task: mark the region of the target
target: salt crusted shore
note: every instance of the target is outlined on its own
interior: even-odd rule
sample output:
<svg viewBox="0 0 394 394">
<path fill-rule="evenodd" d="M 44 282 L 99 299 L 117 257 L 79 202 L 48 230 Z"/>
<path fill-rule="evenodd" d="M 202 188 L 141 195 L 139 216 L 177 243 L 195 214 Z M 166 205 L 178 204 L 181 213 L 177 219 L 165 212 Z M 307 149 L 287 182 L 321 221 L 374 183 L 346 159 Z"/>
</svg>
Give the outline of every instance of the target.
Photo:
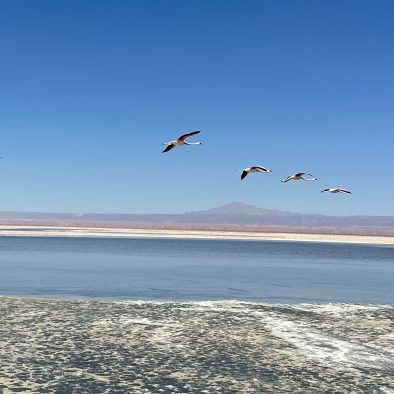
<svg viewBox="0 0 394 394">
<path fill-rule="evenodd" d="M 309 304 L 290 305 L 249 303 L 231 301 L 201 302 L 109 302 L 12 298 L 0 297 L 0 392 L 7 393 L 266 393 L 394 393 L 394 306 L 334 304 L 319 305 Z"/>
<path fill-rule="evenodd" d="M 137 229 L 86 227 L 57 227 L 0 225 L 0 236 L 59 237 L 94 237 L 127 238 L 163 238 L 196 239 L 217 239 L 240 240 L 282 241 L 321 242 L 346 243 L 394 245 L 394 236 L 352 235 L 330 234 L 277 233 L 271 232 L 224 231 L 194 230 L 148 229 Z"/>
</svg>

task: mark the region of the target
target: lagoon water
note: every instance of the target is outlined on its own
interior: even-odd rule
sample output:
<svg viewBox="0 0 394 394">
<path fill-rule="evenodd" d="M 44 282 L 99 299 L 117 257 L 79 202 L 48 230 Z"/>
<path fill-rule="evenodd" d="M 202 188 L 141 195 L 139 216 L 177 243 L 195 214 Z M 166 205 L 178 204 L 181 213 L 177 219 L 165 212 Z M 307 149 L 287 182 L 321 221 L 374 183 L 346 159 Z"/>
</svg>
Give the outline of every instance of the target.
<svg viewBox="0 0 394 394">
<path fill-rule="evenodd" d="M 201 240 L 193 239 L 147 239 L 19 237 L 0 237 L 0 295 L 71 298 L 150 300 L 231 300 L 295 303 L 304 302 L 336 302 L 394 304 L 394 246 L 375 245 L 264 241 Z"/>
<path fill-rule="evenodd" d="M 0 392 L 79 392 L 93 393 L 116 392 L 139 393 L 246 393 L 393 393 L 394 359 L 393 339 L 394 309 L 394 246 L 268 241 L 248 241 L 177 239 L 153 239 L 0 237 L 0 295 L 14 295 L 22 297 L 0 297 Z M 102 299 L 117 300 L 113 302 L 91 302 Z"/>
</svg>

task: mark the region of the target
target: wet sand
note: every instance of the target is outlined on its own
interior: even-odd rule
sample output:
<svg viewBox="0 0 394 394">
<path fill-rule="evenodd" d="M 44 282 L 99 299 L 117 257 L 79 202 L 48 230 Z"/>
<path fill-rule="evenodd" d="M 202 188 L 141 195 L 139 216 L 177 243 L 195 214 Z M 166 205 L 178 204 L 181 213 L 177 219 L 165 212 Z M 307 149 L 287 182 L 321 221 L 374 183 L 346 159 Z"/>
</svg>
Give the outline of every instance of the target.
<svg viewBox="0 0 394 394">
<path fill-rule="evenodd" d="M 371 244 L 394 245 L 394 237 L 390 236 L 345 235 L 333 234 L 312 234 L 290 233 L 250 232 L 220 231 L 178 230 L 136 229 L 108 228 L 59 227 L 29 226 L 3 226 L 0 226 L 0 236 L 48 236 L 77 237 L 110 237 L 133 238 L 168 238 L 211 239 L 245 240 L 286 241 L 319 242 L 348 243 L 360 243 Z"/>
<path fill-rule="evenodd" d="M 394 306 L 335 304 L 316 305 L 312 304 L 285 305 L 279 304 L 245 303 L 234 301 L 193 302 L 109 302 L 37 299 L 27 299 L 0 297 L 0 393 L 14 393 L 235 393 L 394 393 Z"/>
</svg>

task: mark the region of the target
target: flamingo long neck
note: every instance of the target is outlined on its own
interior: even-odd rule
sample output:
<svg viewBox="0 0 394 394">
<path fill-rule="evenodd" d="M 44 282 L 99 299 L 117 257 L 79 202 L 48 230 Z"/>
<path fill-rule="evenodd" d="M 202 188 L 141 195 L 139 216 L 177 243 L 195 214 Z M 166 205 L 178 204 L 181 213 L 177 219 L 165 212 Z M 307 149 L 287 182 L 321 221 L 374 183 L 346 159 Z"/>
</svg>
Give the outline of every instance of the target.
<svg viewBox="0 0 394 394">
<path fill-rule="evenodd" d="M 199 142 L 189 142 L 185 141 L 184 144 L 187 145 L 200 145 L 203 143 Z"/>
</svg>

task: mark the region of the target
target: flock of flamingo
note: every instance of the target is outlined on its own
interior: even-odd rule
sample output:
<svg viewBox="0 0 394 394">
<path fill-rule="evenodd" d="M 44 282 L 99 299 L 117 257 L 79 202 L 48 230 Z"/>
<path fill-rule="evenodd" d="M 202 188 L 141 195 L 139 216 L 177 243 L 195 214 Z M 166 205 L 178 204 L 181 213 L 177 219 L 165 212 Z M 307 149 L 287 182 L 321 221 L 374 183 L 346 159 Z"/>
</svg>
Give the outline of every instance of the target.
<svg viewBox="0 0 394 394">
<path fill-rule="evenodd" d="M 202 145 L 202 142 L 187 142 L 186 139 L 190 137 L 200 133 L 200 129 L 180 136 L 177 140 L 173 140 L 167 143 L 164 143 L 166 146 L 162 153 L 168 152 L 177 146 L 188 145 Z M 301 172 L 289 176 L 282 180 L 281 182 L 285 183 L 292 180 L 296 181 L 299 180 L 310 181 L 314 181 L 318 179 L 307 173 Z M 241 181 L 250 173 L 260 172 L 261 173 L 268 173 L 272 172 L 272 171 L 262 166 L 253 166 L 243 169 L 241 176 Z M 328 188 L 321 191 L 321 192 L 338 193 L 346 193 L 351 194 L 351 191 L 343 188 Z"/>
</svg>

